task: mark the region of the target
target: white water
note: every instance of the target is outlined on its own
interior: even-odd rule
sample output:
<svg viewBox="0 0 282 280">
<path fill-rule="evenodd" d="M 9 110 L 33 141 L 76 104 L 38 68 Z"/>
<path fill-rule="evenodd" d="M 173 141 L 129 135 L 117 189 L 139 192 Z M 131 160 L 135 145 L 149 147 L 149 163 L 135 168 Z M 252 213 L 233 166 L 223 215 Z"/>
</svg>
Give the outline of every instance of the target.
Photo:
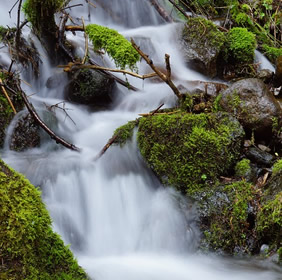
<svg viewBox="0 0 282 280">
<path fill-rule="evenodd" d="M 167 108 L 175 103 L 175 97 L 166 85 L 157 83 L 144 82 L 129 78 L 131 83 L 143 90 L 139 92 L 131 92 L 119 86 L 116 95 L 113 108 L 105 111 L 91 112 L 84 106 L 79 106 L 65 102 L 68 112 L 76 125 L 60 110 L 56 110 L 57 126 L 53 125 L 57 133 L 83 149 L 81 154 L 60 147 L 46 137 L 40 148 L 30 150 L 20 153 L 13 152 L 8 149 L 9 135 L 6 140 L 6 148 L 1 152 L 5 161 L 28 177 L 34 185 L 40 186 L 43 192 L 43 198 L 51 214 L 55 229 L 71 247 L 81 266 L 85 268 L 89 275 L 97 280 L 207 280 L 223 280 L 227 279 L 242 280 L 279 280 L 279 274 L 270 268 L 263 268 L 252 261 L 242 261 L 219 258 L 213 255 L 202 255 L 195 252 L 199 234 L 194 224 L 195 214 L 194 206 L 171 188 L 163 188 L 154 176 L 147 168 L 140 157 L 135 140 L 123 148 L 111 147 L 99 161 L 92 160 L 112 135 L 114 129 L 137 117 L 139 113 L 149 112 L 163 102 Z M 181 84 L 186 80 L 205 79 L 201 75 L 186 68 L 177 48 L 177 25 L 158 25 L 162 22 L 149 6 L 147 1 L 135 0 L 103 0 L 102 2 L 116 12 L 121 14 L 117 21 L 112 20 L 112 15 L 105 12 L 97 5 L 97 10 L 91 9 L 91 18 L 93 22 L 103 23 L 118 29 L 126 36 L 151 38 L 152 45 L 156 51 L 153 55 L 154 62 L 163 63 L 164 54 L 168 52 L 171 56 L 172 69 Z M 50 76 L 57 74 L 59 70 L 50 66 L 46 55 L 40 44 L 36 41 L 43 60 L 40 79 L 35 81 L 30 74 L 22 72 L 32 87 L 22 85 L 28 93 L 37 92 L 30 100 L 39 108 L 44 108 L 45 104 L 55 104 L 63 100 L 63 88 L 67 81 L 63 74 L 60 86 L 53 90 L 47 89 L 45 83 Z M 87 17 L 88 8 L 72 9 L 72 18 Z M 1 17 L 10 7 L 10 1 L 1 0 L 0 7 Z M 83 36 L 67 36 L 83 50 Z M 2 17 L 0 23 L 5 23 L 6 18 Z M 142 63 L 140 72 L 146 68 Z M 106 63 L 111 64 L 111 60 L 105 59 Z M 73 0 L 72 4 L 80 2 Z M 6 60 L 8 54 L 3 54 Z"/>
</svg>

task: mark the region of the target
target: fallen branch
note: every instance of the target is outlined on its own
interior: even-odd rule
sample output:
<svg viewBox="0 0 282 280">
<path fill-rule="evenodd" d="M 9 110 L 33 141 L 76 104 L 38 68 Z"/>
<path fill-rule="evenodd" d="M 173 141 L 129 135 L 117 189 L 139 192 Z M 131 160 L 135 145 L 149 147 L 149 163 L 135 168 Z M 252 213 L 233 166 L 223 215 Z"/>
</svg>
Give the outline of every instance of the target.
<svg viewBox="0 0 282 280">
<path fill-rule="evenodd" d="M 150 0 L 150 2 L 152 5 L 163 19 L 167 22 L 172 23 L 173 21 L 172 17 L 168 14 L 164 8 L 162 7 L 161 6 L 158 2 L 158 0 Z"/>
<path fill-rule="evenodd" d="M 106 67 L 104 71 L 102 68 L 104 67 L 102 67 L 95 62 L 90 58 L 88 60 L 90 64 L 96 67 L 101 67 L 101 69 L 97 69 L 95 70 L 99 71 L 104 74 L 112 78 L 118 83 L 128 88 L 129 90 L 138 91 L 138 88 L 135 87 L 129 84 L 125 81 L 108 72 Z M 85 31 L 83 26 L 65 26 L 65 30 L 68 31 Z M 76 62 L 74 61 L 76 60 L 72 59 L 71 58 L 72 62 Z"/>
<path fill-rule="evenodd" d="M 117 134 L 115 135 L 111 138 L 109 139 L 107 143 L 102 149 L 99 153 L 94 159 L 94 161 L 98 160 L 109 148 L 115 141 L 119 135 Z"/>
<path fill-rule="evenodd" d="M 177 111 L 166 112 L 158 113 L 154 113 L 155 116 L 156 115 L 169 115 L 177 113 L 181 111 L 182 110 L 175 110 Z M 138 114 L 138 115 L 143 117 L 152 116 L 153 114 L 151 113 L 140 113 L 142 114 Z"/>
<path fill-rule="evenodd" d="M 72 144 L 68 142 L 62 138 L 58 136 L 43 122 L 37 113 L 33 106 L 28 100 L 25 93 L 23 91 L 20 87 L 21 86 L 17 85 L 17 89 L 19 93 L 20 93 L 27 108 L 29 112 L 36 122 L 45 132 L 51 136 L 51 138 L 55 140 L 56 142 L 61 144 L 67 148 L 71 150 L 73 150 L 78 152 L 82 151 L 79 148 Z M 8 86 L 6 85 L 3 86 L 7 88 L 7 89 L 15 94 L 17 94 L 17 92 Z"/>
<path fill-rule="evenodd" d="M 75 63 L 70 62 L 68 65 L 61 65 L 57 66 L 60 68 L 64 68 L 64 72 L 68 72 L 72 70 L 83 69 L 91 69 L 107 71 L 112 72 L 127 74 L 143 80 L 149 78 L 151 78 L 157 76 L 157 74 L 156 73 L 152 73 L 141 75 L 140 75 L 136 73 L 125 70 L 119 69 L 115 69 L 104 67 L 93 65 L 87 65 Z"/>
<path fill-rule="evenodd" d="M 171 71 L 169 59 L 171 57 L 167 54 L 165 54 L 165 58 L 167 73 L 167 75 L 166 75 L 162 72 L 154 65 L 152 60 L 150 59 L 148 55 L 144 54 L 136 44 L 132 38 L 131 37 L 131 41 L 132 45 L 140 55 L 147 63 L 151 68 L 164 82 L 168 84 L 178 98 L 179 99 L 183 98 L 182 97 L 180 92 L 172 81 L 171 78 Z"/>
<path fill-rule="evenodd" d="M 188 19 L 190 18 L 183 9 L 179 6 L 173 1 L 172 0 L 168 0 L 176 9 Z"/>
</svg>

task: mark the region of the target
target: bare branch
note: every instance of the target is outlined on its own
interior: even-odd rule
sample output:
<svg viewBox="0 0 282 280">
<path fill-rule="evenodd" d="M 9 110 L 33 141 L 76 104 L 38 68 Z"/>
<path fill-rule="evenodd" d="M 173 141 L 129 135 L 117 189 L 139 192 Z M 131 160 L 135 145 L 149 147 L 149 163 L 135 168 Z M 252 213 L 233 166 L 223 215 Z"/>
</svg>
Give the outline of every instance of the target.
<svg viewBox="0 0 282 280">
<path fill-rule="evenodd" d="M 20 87 L 21 86 L 17 85 L 17 89 L 19 93 L 20 93 L 27 108 L 29 112 L 39 126 L 57 142 L 55 143 L 59 143 L 66 147 L 67 148 L 78 152 L 82 151 L 79 148 L 72 144 L 68 142 L 62 138 L 58 136 L 43 122 L 39 116 L 31 103 L 30 104 L 26 96 L 26 95 Z M 15 94 L 17 94 L 17 92 L 8 86 L 6 85 L 4 85 L 7 89 Z"/>
<path fill-rule="evenodd" d="M 91 69 L 107 71 L 112 72 L 127 74 L 143 80 L 149 78 L 151 78 L 157 76 L 157 74 L 156 73 L 152 73 L 141 75 L 140 75 L 136 73 L 125 70 L 119 69 L 115 69 L 104 67 L 93 65 L 86 65 L 75 63 L 70 63 L 67 65 L 61 65 L 57 66 L 60 68 L 64 68 L 64 71 L 67 72 L 78 69 Z"/>
<path fill-rule="evenodd" d="M 169 68 L 169 73 L 166 75 L 162 72 L 154 65 L 152 60 L 150 59 L 148 55 L 144 54 L 136 44 L 132 38 L 131 37 L 131 41 L 132 45 L 140 55 L 147 63 L 151 68 L 164 82 L 168 84 L 178 98 L 179 99 L 183 98 L 182 97 L 180 92 L 172 81 L 170 75 L 171 77 L 171 73 L 169 61 L 169 55 L 166 54 L 165 56 L 166 62 L 166 66 L 168 70 Z"/>
</svg>

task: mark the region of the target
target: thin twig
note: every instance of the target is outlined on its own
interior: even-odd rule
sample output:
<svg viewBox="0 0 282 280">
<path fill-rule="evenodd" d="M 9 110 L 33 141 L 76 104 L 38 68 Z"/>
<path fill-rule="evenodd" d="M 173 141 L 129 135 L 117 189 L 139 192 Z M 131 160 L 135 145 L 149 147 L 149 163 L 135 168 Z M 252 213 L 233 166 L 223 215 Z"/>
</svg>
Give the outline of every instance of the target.
<svg viewBox="0 0 282 280">
<path fill-rule="evenodd" d="M 152 60 L 149 57 L 149 56 L 142 52 L 138 46 L 136 44 L 132 38 L 131 39 L 131 44 L 140 55 L 147 63 L 156 74 L 166 83 L 167 83 L 174 93 L 180 100 L 182 97 L 180 92 L 172 81 L 170 75 L 171 75 L 170 73 L 166 75 L 162 72 L 154 65 Z M 166 59 L 167 69 L 170 69 L 169 59 L 169 55 L 166 54 L 165 59 Z"/>
<path fill-rule="evenodd" d="M 29 112 L 34 119 L 41 128 L 51 136 L 51 139 L 54 139 L 56 142 L 61 144 L 67 148 L 75 151 L 79 152 L 81 151 L 79 148 L 72 144 L 68 142 L 62 138 L 58 136 L 43 122 L 37 113 L 33 106 L 28 100 L 25 93 L 23 91 L 20 87 L 21 86 L 17 85 L 17 89 L 19 93 L 20 93 L 27 108 Z M 17 94 L 17 92 L 8 86 L 6 85 L 4 85 L 7 89 L 15 94 Z"/>
<path fill-rule="evenodd" d="M 142 75 L 132 72 L 125 70 L 119 69 L 115 69 L 104 67 L 93 65 L 86 65 L 75 63 L 70 63 L 67 65 L 61 65 L 57 66 L 60 68 L 64 68 L 64 71 L 67 72 L 78 69 L 91 69 L 107 71 L 112 72 L 127 74 L 143 80 L 149 78 L 151 78 L 157 76 L 157 74 L 152 72 L 152 73 Z"/>
<path fill-rule="evenodd" d="M 16 110 L 6 90 L 4 87 L 2 79 L 0 77 L 0 80 L 1 88 L 3 92 L 11 107 L 15 115 L 17 114 Z"/>
</svg>

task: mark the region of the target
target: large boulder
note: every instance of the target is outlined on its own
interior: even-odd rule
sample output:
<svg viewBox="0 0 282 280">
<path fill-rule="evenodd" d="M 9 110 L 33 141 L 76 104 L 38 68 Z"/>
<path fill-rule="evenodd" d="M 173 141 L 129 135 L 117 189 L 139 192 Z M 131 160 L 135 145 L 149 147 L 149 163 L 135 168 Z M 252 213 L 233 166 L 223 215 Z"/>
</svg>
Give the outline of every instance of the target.
<svg viewBox="0 0 282 280">
<path fill-rule="evenodd" d="M 103 74 L 98 71 L 89 69 L 84 69 L 76 71 L 72 74 L 71 80 L 66 89 L 67 100 L 68 99 L 77 103 L 90 105 L 97 106 L 104 106 L 109 104 L 112 100 L 112 95 L 115 88 L 115 80 Z"/>
<path fill-rule="evenodd" d="M 139 122 L 138 139 L 138 144 L 142 155 L 148 164 L 160 179 L 163 183 L 175 186 L 179 190 L 191 196 L 205 187 L 211 186 L 212 182 L 216 181 L 218 176 L 226 174 L 233 165 L 240 154 L 244 132 L 242 127 L 236 119 L 225 113 L 194 114 L 186 113 L 178 113 L 174 114 L 164 114 L 145 117 L 141 118 Z"/>
<path fill-rule="evenodd" d="M 218 75 L 217 70 L 217 66 L 223 46 L 225 42 L 225 37 L 223 33 L 219 31 L 215 25 L 211 22 L 201 17 L 195 18 L 190 18 L 184 26 L 182 33 L 182 39 L 183 51 L 185 59 L 190 66 L 194 69 L 202 73 L 211 77 L 214 77 Z"/>
<path fill-rule="evenodd" d="M 282 110 L 278 102 L 262 81 L 258 79 L 250 78 L 252 79 L 243 79 L 237 82 L 236 82 L 223 92 L 219 104 L 223 110 L 234 114 L 243 126 L 243 127 L 249 131 L 253 131 L 258 138 L 268 139 L 272 136 L 273 126 L 274 122 L 280 124 L 282 120 Z"/>
</svg>

